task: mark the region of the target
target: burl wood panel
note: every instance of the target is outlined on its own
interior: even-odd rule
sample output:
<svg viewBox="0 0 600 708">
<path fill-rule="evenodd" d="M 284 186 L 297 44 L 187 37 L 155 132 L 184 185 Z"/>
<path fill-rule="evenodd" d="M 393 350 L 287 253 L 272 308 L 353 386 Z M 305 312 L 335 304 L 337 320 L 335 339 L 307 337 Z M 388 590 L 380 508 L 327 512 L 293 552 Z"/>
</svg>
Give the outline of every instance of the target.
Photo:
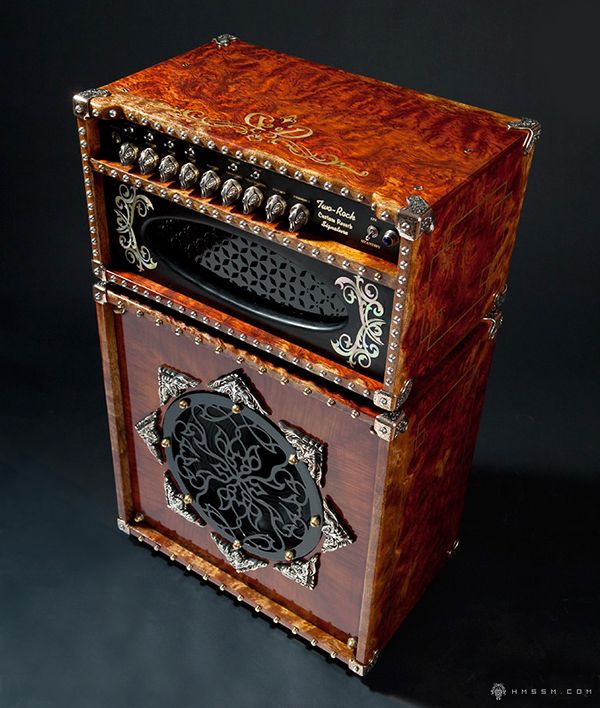
<svg viewBox="0 0 600 708">
<path fill-rule="evenodd" d="M 358 661 L 368 660 L 374 651 L 383 647 L 419 598 L 446 559 L 456 539 L 494 345 L 488 338 L 488 326 L 484 322 L 436 369 L 434 376 L 414 382 L 419 395 L 409 398 L 404 408 L 409 420 L 408 431 L 391 443 L 379 509 L 375 506 L 374 514 L 380 516 L 381 529 L 374 561 L 369 616 L 361 630 L 357 653 Z"/>
<path fill-rule="evenodd" d="M 494 294 L 501 292 L 506 283 L 532 156 L 523 156 L 521 146 L 514 145 L 473 178 L 456 193 L 445 199 L 436 209 L 436 227 L 433 233 L 423 236 L 413 244 L 409 260 L 407 291 L 400 339 L 398 373 L 403 372 L 395 381 L 396 394 L 405 378 L 415 378 L 433 367 L 453 349 L 493 307 Z"/>
<path fill-rule="evenodd" d="M 227 350 L 219 354 L 204 341 L 196 344 L 190 332 L 181 327 L 178 335 L 170 321 L 159 313 L 152 313 L 146 309 L 140 318 L 131 307 L 117 319 L 117 340 L 122 349 L 121 366 L 127 373 L 124 397 L 126 401 L 125 425 L 130 431 L 136 422 L 158 407 L 157 372 L 159 366 L 165 364 L 200 379 L 203 389 L 213 379 L 236 370 L 243 370 L 271 410 L 273 421 L 284 420 L 327 444 L 327 457 L 322 494 L 331 498 L 354 533 L 357 541 L 344 549 L 321 555 L 318 582 L 315 590 L 308 590 L 269 568 L 238 576 L 240 580 L 276 601 L 283 603 L 299 615 L 344 641 L 358 633 L 367 554 L 369 544 L 375 467 L 381 446 L 388 446 L 370 432 L 374 412 L 353 418 L 345 406 L 327 406 L 322 398 L 304 395 L 301 388 L 281 385 L 280 377 L 265 371 L 262 375 L 242 358 Z M 165 467 L 157 462 L 139 436 L 134 434 L 130 454 L 133 506 L 134 510 L 143 512 L 149 524 L 189 548 L 197 549 L 215 565 L 231 571 L 230 567 L 220 555 L 210 537 L 210 528 L 193 525 L 167 508 L 164 500 L 163 473 Z M 165 323 L 159 327 L 154 324 L 158 317 Z"/>
<path fill-rule="evenodd" d="M 507 130 L 508 116 L 486 111 L 255 46 L 238 40 L 223 48 L 212 42 L 105 86 L 114 95 L 91 100 L 94 107 L 138 112 L 150 121 L 227 145 L 231 151 L 251 152 L 261 160 L 270 159 L 277 170 L 281 167 L 332 182 L 333 187 L 347 186 L 355 194 L 359 192 L 383 209 L 405 208 L 405 200 L 417 184 L 424 187 L 420 194 L 431 204 L 435 204 L 512 143 L 523 143 L 523 132 Z"/>
</svg>

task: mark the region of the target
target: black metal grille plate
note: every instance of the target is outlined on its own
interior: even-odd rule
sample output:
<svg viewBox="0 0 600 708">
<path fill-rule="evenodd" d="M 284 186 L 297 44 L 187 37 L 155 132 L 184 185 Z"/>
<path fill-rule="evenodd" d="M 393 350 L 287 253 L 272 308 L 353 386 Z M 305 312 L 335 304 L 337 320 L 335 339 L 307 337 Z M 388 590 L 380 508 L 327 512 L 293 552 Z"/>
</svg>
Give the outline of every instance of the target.
<svg viewBox="0 0 600 708">
<path fill-rule="evenodd" d="M 296 452 L 278 428 L 261 414 L 245 406 L 233 414 L 231 400 L 225 395 L 209 392 L 195 392 L 184 395 L 190 405 L 181 409 L 178 398 L 166 409 L 162 433 L 172 441 L 166 452 L 167 462 L 182 492 L 191 496 L 191 506 L 209 525 L 230 542 L 240 541 L 247 552 L 263 559 L 282 561 L 290 549 L 299 558 L 312 551 L 320 541 L 321 529 L 310 525 L 311 516 L 324 517 L 320 493 L 304 461 L 290 464 L 289 457 Z"/>
</svg>

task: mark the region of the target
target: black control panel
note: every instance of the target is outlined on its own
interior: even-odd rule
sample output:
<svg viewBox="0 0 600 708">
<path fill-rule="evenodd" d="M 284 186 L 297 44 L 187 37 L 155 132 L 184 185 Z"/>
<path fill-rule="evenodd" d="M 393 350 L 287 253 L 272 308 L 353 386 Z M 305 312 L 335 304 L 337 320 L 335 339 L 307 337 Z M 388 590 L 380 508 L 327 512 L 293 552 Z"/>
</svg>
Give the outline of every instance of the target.
<svg viewBox="0 0 600 708">
<path fill-rule="evenodd" d="M 135 171 L 164 183 L 177 183 L 180 188 L 189 190 L 196 195 L 230 206 L 246 214 L 254 214 L 276 226 L 316 240 L 334 240 L 395 263 L 398 257 L 398 233 L 391 223 L 376 218 L 369 204 L 357 202 L 306 181 L 298 180 L 270 169 L 268 165 L 259 165 L 166 135 L 150 128 L 120 120 L 101 122 L 102 158 L 128 165 Z"/>
</svg>

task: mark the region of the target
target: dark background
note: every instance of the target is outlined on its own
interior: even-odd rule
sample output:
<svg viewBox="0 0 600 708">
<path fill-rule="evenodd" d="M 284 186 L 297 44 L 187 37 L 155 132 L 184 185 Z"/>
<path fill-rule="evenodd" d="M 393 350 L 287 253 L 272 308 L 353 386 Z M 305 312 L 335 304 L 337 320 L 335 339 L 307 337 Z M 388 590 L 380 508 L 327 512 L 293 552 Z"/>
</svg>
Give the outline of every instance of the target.
<svg viewBox="0 0 600 708">
<path fill-rule="evenodd" d="M 417 2 L 140 3 L 99 1 L 74 3 L 15 2 L 2 7 L 2 228 L 1 327 L 3 396 L 0 537 L 0 707 L 209 706 L 497 706 L 489 691 L 496 680 L 511 688 L 594 688 L 593 699 L 508 695 L 501 705 L 588 705 L 600 701 L 598 548 L 600 496 L 598 474 L 598 210 L 599 100 L 595 72 L 598 22 L 590 2 Z M 92 300 L 89 245 L 77 139 L 69 101 L 76 90 L 97 86 L 203 43 L 224 31 L 261 45 L 508 114 L 539 118 L 544 132 L 535 157 L 510 276 L 510 290 L 488 391 L 461 534 L 461 549 L 399 631 L 370 675 L 362 682 L 305 645 L 128 540 L 116 530 L 111 462 Z"/>
</svg>

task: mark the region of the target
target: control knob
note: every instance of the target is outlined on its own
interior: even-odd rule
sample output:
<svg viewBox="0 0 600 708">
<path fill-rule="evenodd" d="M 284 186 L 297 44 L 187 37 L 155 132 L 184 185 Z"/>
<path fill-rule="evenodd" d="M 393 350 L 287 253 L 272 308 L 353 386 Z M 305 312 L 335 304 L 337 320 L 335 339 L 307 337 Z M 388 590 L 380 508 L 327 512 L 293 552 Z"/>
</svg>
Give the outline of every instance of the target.
<svg viewBox="0 0 600 708">
<path fill-rule="evenodd" d="M 201 196 L 206 198 L 212 196 L 218 189 L 221 184 L 221 179 L 215 171 L 209 169 L 203 173 L 199 183 L 199 187 Z"/>
<path fill-rule="evenodd" d="M 160 182 L 168 182 L 172 180 L 176 177 L 179 170 L 179 164 L 173 155 L 168 154 L 162 158 L 158 167 Z"/>
<path fill-rule="evenodd" d="M 188 163 L 183 164 L 179 173 L 179 179 L 182 189 L 191 189 L 196 183 L 200 175 L 198 168 L 192 163 L 188 162 Z"/>
<path fill-rule="evenodd" d="M 237 180 L 230 178 L 224 182 L 221 192 L 222 201 L 224 205 L 228 206 L 236 202 L 242 194 L 242 188 L 240 184 Z"/>
<path fill-rule="evenodd" d="M 262 204 L 264 196 L 261 190 L 253 185 L 245 189 L 242 200 L 243 210 L 244 214 L 248 214 L 254 211 Z"/>
<path fill-rule="evenodd" d="M 137 161 L 140 152 L 139 148 L 135 144 L 127 142 L 123 142 L 120 147 L 119 152 L 119 160 L 123 166 L 127 166 L 131 165 Z"/>
<path fill-rule="evenodd" d="M 269 223 L 275 222 L 282 218 L 287 207 L 285 200 L 279 194 L 273 194 L 268 198 L 265 206 L 266 218 Z"/>
<path fill-rule="evenodd" d="M 295 232 L 300 230 L 308 221 L 310 213 L 307 207 L 302 204 L 296 203 L 291 208 L 288 216 L 289 222 L 289 230 Z"/>
<path fill-rule="evenodd" d="M 146 147 L 141 151 L 138 162 L 140 170 L 142 174 L 148 174 L 155 171 L 159 162 L 159 156 L 152 148 Z"/>
</svg>

